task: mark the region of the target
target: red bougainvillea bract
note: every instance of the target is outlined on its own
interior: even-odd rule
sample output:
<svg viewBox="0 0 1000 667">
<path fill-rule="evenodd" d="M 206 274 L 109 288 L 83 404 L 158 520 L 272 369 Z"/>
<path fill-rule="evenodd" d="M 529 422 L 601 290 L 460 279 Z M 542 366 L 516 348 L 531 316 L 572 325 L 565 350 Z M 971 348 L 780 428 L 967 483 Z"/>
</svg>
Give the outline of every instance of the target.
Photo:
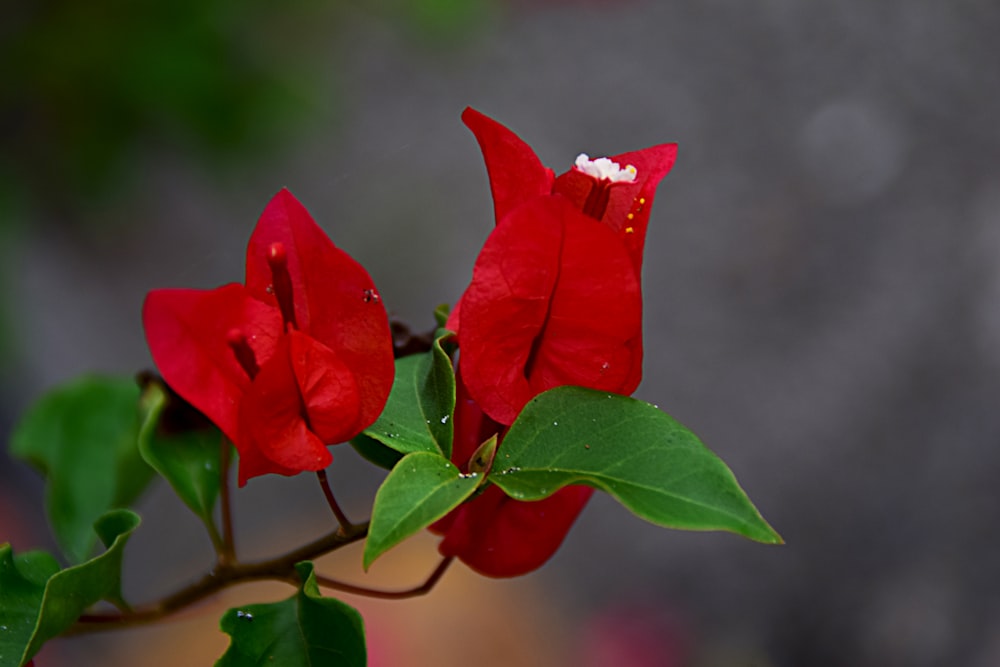
<svg viewBox="0 0 1000 667">
<path fill-rule="evenodd" d="M 477 138 L 485 160 L 494 201 L 496 223 L 475 264 L 472 281 L 449 320 L 448 327 L 456 332 L 460 351 L 459 388 L 453 461 L 462 468 L 485 437 L 505 430 L 531 398 L 553 387 L 572 385 L 629 395 L 641 382 L 642 342 L 642 306 L 640 276 L 645 236 L 656 186 L 673 165 L 677 146 L 669 143 L 594 161 L 581 154 L 572 168 L 558 177 L 542 164 L 531 148 L 506 127 L 470 108 L 462 118 Z M 444 555 L 456 556 L 481 573 L 491 576 L 517 576 L 541 566 L 554 553 L 592 493 L 592 488 L 568 487 L 542 501 L 527 503 L 511 499 L 492 485 L 433 527 L 445 536 L 439 548 Z"/>
<path fill-rule="evenodd" d="M 168 386 L 211 419 L 236 446 L 239 453 L 239 485 L 254 477 L 269 473 L 288 475 L 323 469 L 333 460 L 327 446 L 351 439 L 374 421 L 382 411 L 392 384 L 394 369 L 392 342 L 386 312 L 370 276 L 360 264 L 334 245 L 299 202 L 285 189 L 270 201 L 254 229 L 247 250 L 245 284 L 231 283 L 215 289 L 158 289 L 149 293 L 143 306 L 143 322 L 152 357 Z"/>
</svg>

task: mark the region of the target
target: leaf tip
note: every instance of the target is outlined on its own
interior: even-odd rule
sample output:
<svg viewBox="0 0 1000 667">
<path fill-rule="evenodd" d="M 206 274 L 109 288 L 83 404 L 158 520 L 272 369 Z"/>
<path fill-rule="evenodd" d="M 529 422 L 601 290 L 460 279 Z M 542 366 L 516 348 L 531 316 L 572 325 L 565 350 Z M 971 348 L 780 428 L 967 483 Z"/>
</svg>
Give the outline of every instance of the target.
<svg viewBox="0 0 1000 667">
<path fill-rule="evenodd" d="M 782 536 L 778 533 L 772 528 L 770 538 L 766 543 L 771 545 L 780 546 L 785 545 L 785 541 Z"/>
<path fill-rule="evenodd" d="M 770 545 L 780 546 L 785 544 L 785 540 L 763 517 L 758 514 L 759 521 L 754 535 L 748 537 L 759 543 Z"/>
<path fill-rule="evenodd" d="M 364 572 L 367 574 L 373 562 L 385 551 L 374 548 L 370 548 L 370 542 L 366 539 L 362 559 L 362 567 Z"/>
</svg>

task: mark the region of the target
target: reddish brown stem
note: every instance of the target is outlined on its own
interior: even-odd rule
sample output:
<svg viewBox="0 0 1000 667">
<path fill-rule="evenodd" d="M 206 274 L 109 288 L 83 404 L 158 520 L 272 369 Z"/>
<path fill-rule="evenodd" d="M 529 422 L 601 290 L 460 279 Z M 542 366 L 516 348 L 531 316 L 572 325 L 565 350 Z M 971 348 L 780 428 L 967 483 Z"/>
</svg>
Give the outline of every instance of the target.
<svg viewBox="0 0 1000 667">
<path fill-rule="evenodd" d="M 316 582 L 321 586 L 347 593 L 382 599 L 404 599 L 424 595 L 434 588 L 453 561 L 455 557 L 445 557 L 424 583 L 414 588 L 398 591 L 387 591 L 359 586 L 321 576 L 315 575 Z"/>
<path fill-rule="evenodd" d="M 221 565 L 195 582 L 158 601 L 138 607 L 129 612 L 108 612 L 85 614 L 65 634 L 69 635 L 101 631 L 151 622 L 170 615 L 226 588 L 241 583 L 260 580 L 276 580 L 295 584 L 299 581 L 293 566 L 298 562 L 311 560 L 364 538 L 367 534 L 368 523 L 355 526 L 351 535 L 344 535 L 338 530 L 283 555 L 256 563 Z"/>
<path fill-rule="evenodd" d="M 357 528 L 349 519 L 339 505 L 334 496 L 327 477 L 325 470 L 318 470 L 316 473 L 322 489 L 328 503 L 336 519 L 341 527 L 341 532 L 345 535 L 352 535 Z"/>
</svg>

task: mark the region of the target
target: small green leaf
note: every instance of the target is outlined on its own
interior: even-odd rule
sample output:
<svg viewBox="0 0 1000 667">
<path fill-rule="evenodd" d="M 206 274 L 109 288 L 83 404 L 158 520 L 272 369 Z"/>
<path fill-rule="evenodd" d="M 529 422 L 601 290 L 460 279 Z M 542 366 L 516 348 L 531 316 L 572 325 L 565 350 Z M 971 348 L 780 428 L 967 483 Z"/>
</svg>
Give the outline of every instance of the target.
<svg viewBox="0 0 1000 667">
<path fill-rule="evenodd" d="M 473 453 L 468 463 L 468 469 L 470 473 L 484 473 L 488 472 L 492 465 L 498 445 L 498 434 L 494 434 L 481 444 Z"/>
<path fill-rule="evenodd" d="M 447 327 L 447 323 L 451 310 L 450 305 L 446 303 L 442 303 L 436 307 L 433 314 L 436 322 L 439 329 L 444 329 Z"/>
<path fill-rule="evenodd" d="M 404 357 L 396 360 L 396 373 L 392 389 L 384 410 L 376 422 L 363 433 L 404 454 L 420 451 L 435 453 L 450 457 L 453 433 L 452 417 L 456 399 L 454 373 L 450 358 L 441 347 L 441 338 L 437 338 L 429 352 Z"/>
<path fill-rule="evenodd" d="M 221 620 L 221 629 L 233 639 L 225 654 L 216 663 L 216 667 L 315 667 L 321 665 L 335 665 L 339 667 L 364 667 L 367 661 L 363 622 L 359 613 L 351 607 L 333 598 L 322 597 L 316 582 L 312 563 L 304 562 L 295 566 L 303 585 L 293 597 L 277 603 L 255 604 L 228 610 Z"/>
<path fill-rule="evenodd" d="M 132 379 L 87 376 L 55 389 L 36 403 L 19 424 L 12 437 L 10 451 L 16 457 L 27 460 L 47 478 L 46 504 L 49 520 L 60 547 L 72 563 L 82 562 L 92 553 L 96 542 L 92 526 L 97 519 L 110 509 L 126 507 L 136 499 L 153 477 L 153 472 L 140 457 L 137 446 L 139 389 Z"/>
<path fill-rule="evenodd" d="M 213 510 L 220 489 L 220 468 L 222 436 L 218 428 L 201 428 L 166 434 L 160 432 L 158 428 L 160 418 L 169 398 L 167 391 L 159 382 L 151 382 L 146 387 L 141 398 L 142 427 L 139 433 L 139 450 L 145 461 L 166 479 L 183 502 L 214 532 Z"/>
<path fill-rule="evenodd" d="M 454 465 L 439 454 L 416 452 L 407 455 L 393 468 L 376 494 L 363 556 L 363 567 L 367 570 L 374 560 L 389 549 L 444 516 L 473 494 L 484 480 L 483 475 L 475 473 L 465 475 Z"/>
<path fill-rule="evenodd" d="M 767 524 L 740 487 L 729 468 L 689 430 L 652 405 L 627 397 L 576 387 L 559 387 L 535 397 L 523 410 L 504 439 L 488 479 L 512 497 L 521 500 L 539 500 L 570 484 L 585 484 L 606 491 L 641 518 L 666 527 L 693 530 L 727 530 L 763 543 L 782 543 L 780 536 Z"/>
<path fill-rule="evenodd" d="M 0 631 L 0 657 L 15 656 L 16 662 L 0 662 L 4 665 L 20 665 L 37 653 L 44 643 L 68 629 L 86 609 L 100 600 L 108 600 L 122 607 L 127 607 L 121 595 L 121 574 L 123 553 L 126 542 L 139 523 L 139 516 L 128 510 L 113 510 L 100 518 L 93 527 L 108 547 L 104 553 L 82 564 L 60 571 L 54 558 L 42 552 L 33 552 L 12 558 L 9 545 L 0 547 L 0 590 L 3 602 L 0 612 Z"/>
</svg>

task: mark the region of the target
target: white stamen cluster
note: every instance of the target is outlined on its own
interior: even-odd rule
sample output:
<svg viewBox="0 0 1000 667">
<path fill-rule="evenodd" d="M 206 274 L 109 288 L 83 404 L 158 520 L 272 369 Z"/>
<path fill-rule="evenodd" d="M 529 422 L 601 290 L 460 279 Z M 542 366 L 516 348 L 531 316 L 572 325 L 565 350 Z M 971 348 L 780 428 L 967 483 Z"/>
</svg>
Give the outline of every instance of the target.
<svg viewBox="0 0 1000 667">
<path fill-rule="evenodd" d="M 575 168 L 584 173 L 600 180 L 605 180 L 615 183 L 635 182 L 637 171 L 633 165 L 628 165 L 622 168 L 620 164 L 604 157 L 591 160 L 587 154 L 582 153 L 575 159 Z"/>
</svg>

